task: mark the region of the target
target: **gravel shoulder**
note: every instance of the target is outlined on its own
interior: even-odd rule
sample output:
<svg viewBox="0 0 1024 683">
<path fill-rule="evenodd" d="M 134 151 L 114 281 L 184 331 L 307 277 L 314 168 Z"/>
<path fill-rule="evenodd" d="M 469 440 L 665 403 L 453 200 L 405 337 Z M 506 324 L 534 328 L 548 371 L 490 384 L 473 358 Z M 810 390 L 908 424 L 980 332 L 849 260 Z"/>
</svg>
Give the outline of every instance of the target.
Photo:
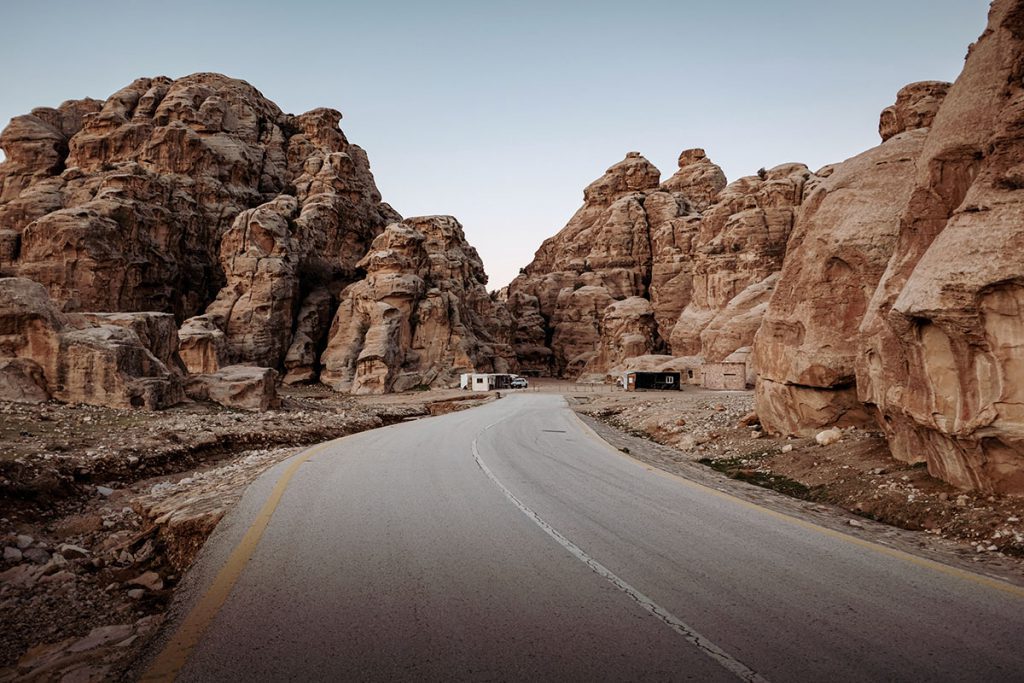
<svg viewBox="0 0 1024 683">
<path fill-rule="evenodd" d="M 926 469 L 892 459 L 879 435 L 858 430 L 842 430 L 837 442 L 822 447 L 812 438 L 792 439 L 775 438 L 762 433 L 752 412 L 753 401 L 751 392 L 714 392 L 689 388 L 683 392 L 605 393 L 566 392 L 575 411 L 607 441 L 642 462 L 781 512 L 807 518 L 817 524 L 955 566 L 1024 585 L 1024 499 L 960 491 L 929 475 Z"/>
</svg>

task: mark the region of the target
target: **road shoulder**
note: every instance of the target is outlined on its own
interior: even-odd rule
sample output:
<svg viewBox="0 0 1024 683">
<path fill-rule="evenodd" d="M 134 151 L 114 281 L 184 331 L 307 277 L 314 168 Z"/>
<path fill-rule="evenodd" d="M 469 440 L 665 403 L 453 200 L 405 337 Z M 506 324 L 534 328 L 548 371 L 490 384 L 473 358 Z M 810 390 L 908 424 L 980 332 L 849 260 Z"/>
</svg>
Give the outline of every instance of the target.
<svg viewBox="0 0 1024 683">
<path fill-rule="evenodd" d="M 636 461 L 639 465 L 685 479 L 754 505 L 864 541 L 957 569 L 1008 583 L 1018 587 L 1024 587 L 1024 563 L 1015 558 L 976 554 L 968 545 L 920 532 L 905 530 L 853 515 L 837 507 L 789 497 L 775 491 L 732 479 L 682 455 L 677 449 L 626 433 L 582 412 L 579 402 L 569 399 L 569 407 L 584 426 L 622 456 Z"/>
</svg>

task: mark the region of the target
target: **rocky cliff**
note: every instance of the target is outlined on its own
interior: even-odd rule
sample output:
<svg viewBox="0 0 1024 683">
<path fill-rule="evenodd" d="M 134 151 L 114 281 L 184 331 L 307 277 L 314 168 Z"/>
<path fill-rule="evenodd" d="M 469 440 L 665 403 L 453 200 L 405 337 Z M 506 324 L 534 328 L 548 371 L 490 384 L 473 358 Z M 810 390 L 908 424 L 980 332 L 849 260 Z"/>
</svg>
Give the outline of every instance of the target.
<svg viewBox="0 0 1024 683">
<path fill-rule="evenodd" d="M 899 92 L 896 104 L 881 114 L 882 144 L 841 163 L 820 170 L 806 188 L 803 204 L 787 248 L 785 260 L 754 347 L 756 366 L 760 375 L 757 387 L 757 409 L 763 425 L 776 432 L 808 435 L 827 426 L 867 425 L 871 419 L 857 398 L 854 365 L 860 349 L 859 329 L 870 300 L 892 254 L 898 234 L 900 212 L 910 196 L 916 162 L 924 146 L 927 133 L 949 84 L 931 82 L 908 85 Z"/>
<path fill-rule="evenodd" d="M 1024 4 L 1018 0 L 997 0 L 992 6 L 987 29 L 969 51 L 964 70 L 954 84 L 926 83 L 907 86 L 881 118 L 882 145 L 839 165 L 811 192 L 754 351 L 762 372 L 757 391 L 759 415 L 770 428 L 783 433 L 804 433 L 828 424 L 865 423 L 869 417 L 884 431 L 893 455 L 903 461 L 927 463 L 930 473 L 965 488 L 1024 494 L 1024 413 L 1020 409 L 1024 379 L 1024 288 L 1020 251 L 1024 241 L 1024 125 L 1020 108 L 1024 97 Z"/>
<path fill-rule="evenodd" d="M 969 52 L 963 72 L 954 84 L 926 80 L 906 86 L 879 118 L 881 145 L 814 173 L 801 164 L 787 164 L 725 184 L 725 178 L 700 149 L 684 152 L 674 178 L 660 184 L 657 169 L 634 152 L 585 190 L 583 206 L 560 233 L 544 243 L 533 261 L 509 287 L 508 303 L 519 324 L 513 339 L 521 363 L 529 370 L 594 380 L 625 367 L 692 367 L 700 362 L 744 357 L 752 344 L 748 370 L 755 369 L 759 419 L 770 432 L 806 436 L 828 426 L 877 426 L 885 432 L 894 456 L 910 462 L 926 462 L 931 473 L 965 488 L 1024 493 L 1024 393 L 1024 272 L 1019 255 L 1024 242 L 1022 108 L 1024 97 L 1024 1 L 996 0 L 985 32 Z"/>
<path fill-rule="evenodd" d="M 402 218 L 380 199 L 364 150 L 349 142 L 338 126 L 341 113 L 324 107 L 297 116 L 284 113 L 248 83 L 216 74 L 197 74 L 179 79 L 141 78 L 104 100 L 76 100 L 14 118 L 0 136 L 7 159 L 0 167 L 0 275 L 31 280 L 44 286 L 51 306 L 63 315 L 81 312 L 156 312 L 169 314 L 181 325 L 179 362 L 185 371 L 210 378 L 231 376 L 231 384 L 247 373 L 224 369 L 239 364 L 277 369 L 289 383 L 317 381 L 332 319 L 345 290 L 366 276 L 364 258 L 384 228 Z M 434 363 L 453 347 L 489 350 L 488 344 L 465 340 L 493 339 L 492 320 L 477 297 L 485 279 L 478 258 L 458 229 L 440 249 L 452 263 L 448 275 L 435 274 L 453 295 L 472 292 L 463 309 L 475 315 L 452 319 L 458 335 L 424 326 L 440 335 L 428 353 Z M 450 381 L 450 373 L 440 373 L 422 382 Z M 419 276 L 423 263 L 413 260 L 409 276 Z M 200 395 L 212 394 L 198 382 L 188 382 Z"/>
<path fill-rule="evenodd" d="M 302 269 L 333 278 L 352 277 L 351 267 L 382 227 L 398 216 L 380 202 L 364 152 L 348 142 L 337 126 L 340 113 L 323 108 L 298 116 L 286 115 L 248 83 L 216 74 L 197 74 L 179 79 L 141 78 L 104 100 L 69 101 L 55 109 L 40 108 L 12 120 L 0 136 L 8 160 L 0 166 L 0 220 L 7 248 L 1 258 L 5 274 L 27 277 L 44 284 L 63 310 L 137 311 L 154 310 L 174 313 L 180 320 L 202 311 L 225 285 L 235 285 L 220 241 L 241 213 L 287 194 L 297 202 L 295 221 L 302 252 L 317 252 L 317 257 L 295 254 Z"/>
<path fill-rule="evenodd" d="M 961 486 L 1024 494 L 1024 263 L 1021 259 L 1024 236 L 1024 1 L 998 0 L 992 4 L 987 30 L 970 50 L 963 70 L 941 105 L 915 165 L 909 198 L 903 206 L 892 256 L 870 303 L 860 330 L 863 340 L 856 368 L 858 397 L 873 409 L 896 457 L 911 462 L 926 462 L 931 473 Z"/>
</svg>

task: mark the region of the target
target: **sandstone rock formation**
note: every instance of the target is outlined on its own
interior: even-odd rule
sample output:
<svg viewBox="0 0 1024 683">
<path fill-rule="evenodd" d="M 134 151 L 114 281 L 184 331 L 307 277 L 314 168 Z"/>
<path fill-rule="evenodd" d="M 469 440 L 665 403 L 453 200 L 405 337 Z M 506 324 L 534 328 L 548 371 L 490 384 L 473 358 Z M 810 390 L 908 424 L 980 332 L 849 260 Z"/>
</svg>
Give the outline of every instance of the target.
<svg viewBox="0 0 1024 683">
<path fill-rule="evenodd" d="M 298 116 L 286 114 L 249 84 L 217 74 L 202 73 L 175 80 L 162 77 L 139 79 L 105 100 L 68 101 L 56 109 L 41 108 L 15 118 L 0 136 L 7 159 L 0 167 L 0 274 L 26 277 L 44 284 L 62 311 L 158 311 L 172 313 L 179 320 L 206 313 L 201 321 L 186 324 L 186 358 L 198 353 L 195 368 L 207 371 L 234 362 L 282 367 L 291 348 L 298 315 L 311 292 L 321 304 L 325 290 L 332 297 L 359 276 L 355 265 L 385 225 L 399 218 L 377 193 L 365 152 L 348 141 L 338 127 L 339 112 L 320 108 Z M 311 353 L 295 349 L 307 369 L 294 376 L 313 381 L 319 371 L 314 359 L 322 348 L 326 319 L 317 330 L 304 329 L 299 344 L 321 344 Z"/>
<path fill-rule="evenodd" d="M 23 278 L 0 278 L 0 373 L 6 381 L 0 384 L 0 399 L 20 401 L 39 401 L 51 398 L 66 402 L 83 403 L 127 408 L 132 407 L 158 409 L 178 403 L 183 397 L 180 375 L 176 367 L 173 371 L 150 350 L 163 354 L 175 365 L 173 341 L 157 335 L 162 329 L 169 337 L 175 329 L 158 319 L 146 320 L 145 314 L 134 318 L 128 316 L 101 324 L 94 324 L 85 316 L 66 315 L 60 312 L 42 285 Z M 145 344 L 135 329 L 141 329 L 146 337 Z"/>
<path fill-rule="evenodd" d="M 916 164 L 910 195 L 901 212 L 893 254 L 870 303 L 861 330 L 865 344 L 857 360 L 857 396 L 875 410 L 894 456 L 910 462 L 926 462 L 931 473 L 965 488 L 1024 493 L 1024 290 L 1024 268 L 1020 256 L 1024 241 L 1024 119 L 1020 102 L 1024 99 L 1024 4 L 1019 0 L 995 0 L 987 29 L 970 51 L 963 70 L 940 107 Z"/>
<path fill-rule="evenodd" d="M 630 358 L 649 355 L 653 352 L 657 333 L 653 307 L 648 299 L 640 297 L 631 297 L 612 303 L 605 307 L 599 331 L 599 341 L 597 353 L 583 369 L 583 378 L 602 382 L 607 370 L 621 364 Z"/>
<path fill-rule="evenodd" d="M 189 373 L 199 374 L 215 372 L 228 363 L 227 345 L 226 336 L 216 323 L 213 315 L 201 315 L 186 320 L 179 331 L 179 355 Z"/>
<path fill-rule="evenodd" d="M 717 361 L 752 343 L 782 262 L 786 244 L 810 173 L 802 164 L 787 164 L 727 185 L 723 172 L 698 148 L 681 153 L 677 173 L 660 185 L 656 168 L 634 151 L 584 190 L 584 204 L 562 231 L 542 245 L 531 264 L 509 285 L 508 304 L 518 324 L 515 334 L 516 353 L 522 368 L 536 373 L 589 378 L 603 377 L 632 353 L 643 355 L 701 356 Z M 635 322 L 625 345 L 620 332 L 622 310 L 608 308 L 632 297 L 648 300 L 654 325 Z M 638 324 L 645 330 L 636 337 Z"/>
<path fill-rule="evenodd" d="M 731 183 L 718 195 L 717 202 L 704 212 L 695 248 L 692 297 L 671 331 L 670 344 L 673 355 L 701 355 L 711 362 L 721 360 L 737 348 L 751 345 L 757 327 L 748 317 L 744 320 L 736 318 L 739 328 L 729 328 L 733 316 L 715 319 L 735 298 L 744 295 L 734 308 L 747 312 L 759 305 L 772 285 L 767 279 L 780 269 L 797 209 L 802 200 L 804 184 L 811 174 L 803 164 L 785 164 L 766 171 L 763 175 L 747 176 Z M 705 334 L 712 322 L 717 323 Z"/>
<path fill-rule="evenodd" d="M 683 193 L 691 206 L 698 211 L 702 211 L 716 201 L 720 192 L 727 186 L 727 180 L 723 170 L 710 160 L 703 149 L 691 149 L 682 151 L 678 159 L 678 171 L 661 185 L 661 189 L 668 192 L 678 192 Z"/>
<path fill-rule="evenodd" d="M 337 390 L 361 394 L 405 390 L 418 386 L 449 386 L 457 383 L 459 374 L 473 370 L 507 372 L 515 362 L 508 340 L 512 323 L 504 306 L 496 303 L 485 290 L 486 278 L 477 251 L 466 243 L 461 224 L 449 215 L 412 218 L 391 225 L 374 240 L 369 253 L 357 265 L 366 271 L 366 277 L 345 289 L 330 331 L 328 346 L 322 357 L 322 381 Z"/>
<path fill-rule="evenodd" d="M 754 352 L 759 369 L 758 408 L 763 424 L 775 431 L 810 434 L 824 425 L 863 424 L 871 413 L 884 433 L 895 458 L 926 463 L 932 474 L 964 488 L 1024 494 L 1024 415 L 1020 388 L 1024 379 L 1024 295 L 1019 284 L 1024 278 L 1019 252 L 1024 242 L 1024 171 L 1024 137 L 1020 102 L 1024 97 L 1024 4 L 1018 0 L 997 0 L 992 7 L 988 29 L 970 50 L 963 72 L 952 87 L 930 81 L 901 89 L 896 104 L 882 113 L 879 129 L 884 144 L 827 170 L 807 191 L 807 200 Z"/>
<path fill-rule="evenodd" d="M 856 397 L 854 362 L 861 347 L 859 329 L 870 300 L 895 246 L 901 212 L 911 193 L 916 159 L 920 156 L 930 124 L 948 84 L 927 82 L 901 88 L 895 105 L 881 112 L 883 143 L 844 162 L 821 170 L 809 185 L 785 257 L 782 272 L 755 344 L 755 364 L 761 376 L 757 388 L 757 411 L 762 423 L 771 432 L 811 436 L 827 426 L 867 426 L 870 418 Z"/>
<path fill-rule="evenodd" d="M 923 81 L 907 85 L 898 92 L 896 102 L 881 113 L 879 124 L 879 133 L 883 142 L 898 134 L 908 131 L 930 127 L 951 84 L 940 81 Z"/>
<path fill-rule="evenodd" d="M 703 207 L 726 185 L 723 173 L 699 150 L 687 150 L 680 155 L 679 171 L 663 185 L 659 185 L 660 171 L 634 151 L 584 190 L 584 204 L 557 235 L 544 242 L 533 261 L 509 287 L 508 302 L 517 326 L 514 336 L 517 356 L 523 370 L 541 374 L 577 375 L 585 369 L 599 374 L 608 369 L 595 359 L 601 340 L 601 329 L 607 306 L 633 296 L 649 300 L 657 324 L 650 351 L 663 350 L 671 327 L 689 300 L 693 244 L 701 218 L 695 207 Z"/>
</svg>

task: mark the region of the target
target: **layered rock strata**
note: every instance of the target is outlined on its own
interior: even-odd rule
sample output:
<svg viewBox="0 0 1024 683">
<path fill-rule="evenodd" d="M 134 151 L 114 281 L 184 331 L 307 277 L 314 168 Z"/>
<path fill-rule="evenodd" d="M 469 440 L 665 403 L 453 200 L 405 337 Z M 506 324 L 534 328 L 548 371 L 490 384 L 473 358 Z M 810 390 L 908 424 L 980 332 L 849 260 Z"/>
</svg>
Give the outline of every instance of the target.
<svg viewBox="0 0 1024 683">
<path fill-rule="evenodd" d="M 724 174 L 699 150 L 689 150 L 680 155 L 678 173 L 661 185 L 659 171 L 638 153 L 632 152 L 584 190 L 584 204 L 557 235 L 543 242 L 534 259 L 509 286 L 508 303 L 517 325 L 514 335 L 517 356 L 525 372 L 577 376 L 584 370 L 598 373 L 608 369 L 597 359 L 606 307 L 634 296 L 649 300 L 657 324 L 650 351 L 664 350 L 670 329 L 689 300 L 692 276 L 692 252 L 701 217 L 696 208 L 705 206 L 725 185 Z"/>
<path fill-rule="evenodd" d="M 61 313 L 42 285 L 24 278 L 0 278 L 0 379 L 0 399 L 35 402 L 53 399 L 65 402 L 104 405 L 113 407 L 158 409 L 179 403 L 183 398 L 180 363 L 176 357 L 176 328 L 159 317 L 148 314 L 126 314 L 110 320 L 91 320 L 86 316 Z"/>
</svg>

